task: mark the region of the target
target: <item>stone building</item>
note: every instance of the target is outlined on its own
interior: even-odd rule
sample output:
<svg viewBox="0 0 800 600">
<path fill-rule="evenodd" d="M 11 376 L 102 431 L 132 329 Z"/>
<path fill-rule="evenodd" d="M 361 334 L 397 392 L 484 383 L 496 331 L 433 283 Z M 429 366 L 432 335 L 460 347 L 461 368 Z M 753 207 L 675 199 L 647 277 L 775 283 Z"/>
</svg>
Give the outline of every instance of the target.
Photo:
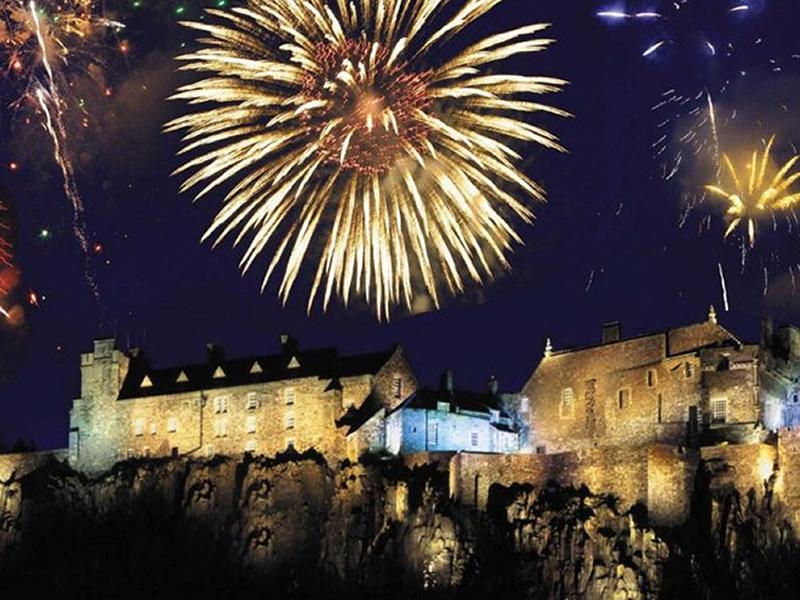
<svg viewBox="0 0 800 600">
<path fill-rule="evenodd" d="M 364 454 L 384 453 L 393 455 L 423 453 L 473 452 L 486 453 L 514 453 L 519 451 L 519 431 L 512 417 L 503 406 L 508 395 L 499 393 L 496 379 L 491 378 L 487 391 L 479 393 L 455 389 L 452 371 L 447 371 L 442 375 L 439 389 L 420 388 L 393 409 L 381 409 L 361 424 L 356 423 L 348 436 L 349 454 L 352 459 Z"/>
<path fill-rule="evenodd" d="M 759 345 L 743 343 L 718 323 L 713 306 L 706 321 L 654 334 L 624 339 L 618 322 L 603 327 L 602 344 L 575 350 L 554 351 L 548 341 L 543 360 L 525 385 L 520 397 L 520 411 L 526 411 L 530 425 L 529 450 L 540 453 L 564 452 L 603 446 L 643 446 L 648 444 L 697 445 L 719 439 L 744 441 L 758 434 L 761 415 Z"/>
<path fill-rule="evenodd" d="M 372 354 L 340 356 L 335 349 L 301 350 L 289 336 L 282 336 L 280 354 L 227 361 L 221 349 L 211 345 L 206 363 L 172 368 L 153 368 L 142 354 L 121 352 L 110 339 L 95 341 L 93 352 L 81 356 L 81 397 L 75 400 L 70 414 L 69 460 L 77 469 L 98 473 L 126 457 L 232 454 L 247 452 L 272 455 L 292 447 L 301 452 L 311 448 L 335 459 L 346 455 L 344 416 L 360 409 L 368 401 L 390 411 L 416 390 L 418 383 L 401 347 Z"/>
<path fill-rule="evenodd" d="M 791 325 L 784 326 L 775 331 L 771 319 L 765 319 L 762 323 L 762 334 L 761 338 L 763 368 L 762 381 L 763 423 L 769 430 L 800 427 L 800 329 Z"/>
</svg>

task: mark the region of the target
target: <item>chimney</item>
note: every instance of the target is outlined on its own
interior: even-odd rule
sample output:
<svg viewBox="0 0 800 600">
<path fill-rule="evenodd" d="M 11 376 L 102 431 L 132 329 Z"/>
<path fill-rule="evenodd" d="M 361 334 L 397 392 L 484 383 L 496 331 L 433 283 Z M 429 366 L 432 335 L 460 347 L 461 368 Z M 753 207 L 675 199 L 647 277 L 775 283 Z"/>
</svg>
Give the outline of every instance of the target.
<svg viewBox="0 0 800 600">
<path fill-rule="evenodd" d="M 774 323 L 772 318 L 768 317 L 761 318 L 761 343 L 762 349 L 766 349 L 772 347 L 774 336 Z"/>
<path fill-rule="evenodd" d="M 499 391 L 499 383 L 496 377 L 494 375 L 489 378 L 488 383 L 488 391 L 491 396 L 497 396 Z"/>
<path fill-rule="evenodd" d="M 280 336 L 280 342 L 282 351 L 286 354 L 292 354 L 296 353 L 298 346 L 297 341 L 290 334 L 286 333 L 282 333 Z"/>
<path fill-rule="evenodd" d="M 604 324 L 602 328 L 602 344 L 608 344 L 621 341 L 621 324 L 619 321 L 615 321 Z"/>
<path fill-rule="evenodd" d="M 225 358 L 225 354 L 224 349 L 220 346 L 212 342 L 208 342 L 206 345 L 207 351 L 207 359 L 209 364 L 218 364 L 223 362 Z"/>
<path fill-rule="evenodd" d="M 449 368 L 441 374 L 440 379 L 440 391 L 445 392 L 452 394 L 454 390 L 454 386 L 453 373 Z"/>
</svg>

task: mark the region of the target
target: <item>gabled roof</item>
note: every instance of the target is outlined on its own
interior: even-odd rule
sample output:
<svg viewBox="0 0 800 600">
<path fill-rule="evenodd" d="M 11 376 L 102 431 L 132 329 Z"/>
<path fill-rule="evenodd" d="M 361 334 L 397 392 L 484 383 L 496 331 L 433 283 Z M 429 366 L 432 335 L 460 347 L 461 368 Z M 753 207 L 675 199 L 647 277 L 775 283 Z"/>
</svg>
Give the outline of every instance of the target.
<svg viewBox="0 0 800 600">
<path fill-rule="evenodd" d="M 458 411 L 466 411 L 490 415 L 492 411 L 499 411 L 501 416 L 508 417 L 500 405 L 498 397 L 487 392 L 482 393 L 460 390 L 449 391 L 426 388 L 420 388 L 390 412 L 394 412 L 407 408 L 412 408 L 430 410 L 437 410 L 440 402 L 449 404 Z"/>
<path fill-rule="evenodd" d="M 397 349 L 379 352 L 341 357 L 333 347 L 308 351 L 293 351 L 289 356 L 285 353 L 166 368 L 152 368 L 143 357 L 132 358 L 129 370 L 120 390 L 119 399 L 126 399 L 246 385 L 262 382 L 279 381 L 310 377 L 330 379 L 362 375 L 374 375 L 384 366 Z M 142 387 L 144 381 L 149 381 L 150 386 Z M 292 366 L 294 358 L 300 366 Z"/>
</svg>

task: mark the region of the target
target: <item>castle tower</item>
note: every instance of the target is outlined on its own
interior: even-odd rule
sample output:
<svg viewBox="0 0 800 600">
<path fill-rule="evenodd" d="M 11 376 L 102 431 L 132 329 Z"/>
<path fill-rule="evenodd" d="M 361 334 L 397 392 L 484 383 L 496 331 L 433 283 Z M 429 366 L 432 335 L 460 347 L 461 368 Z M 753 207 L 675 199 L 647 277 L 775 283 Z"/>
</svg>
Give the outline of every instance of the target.
<svg viewBox="0 0 800 600">
<path fill-rule="evenodd" d="M 81 355 L 81 397 L 74 400 L 70 413 L 69 458 L 70 464 L 77 469 L 90 472 L 98 472 L 111 467 L 117 459 L 120 436 L 120 424 L 117 417 L 117 401 L 122 384 L 128 372 L 129 358 L 116 348 L 114 339 L 101 339 L 94 342 L 93 352 Z"/>
</svg>

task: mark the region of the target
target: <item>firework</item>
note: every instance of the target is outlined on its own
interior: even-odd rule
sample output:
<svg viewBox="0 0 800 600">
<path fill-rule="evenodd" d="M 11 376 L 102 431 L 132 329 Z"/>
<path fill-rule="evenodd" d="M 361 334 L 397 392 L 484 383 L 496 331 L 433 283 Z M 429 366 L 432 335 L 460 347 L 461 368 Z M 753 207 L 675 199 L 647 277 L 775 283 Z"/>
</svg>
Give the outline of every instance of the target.
<svg viewBox="0 0 800 600">
<path fill-rule="evenodd" d="M 8 208 L 0 199 L 0 315 L 11 322 L 12 316 L 5 306 L 8 298 L 12 293 L 18 282 L 19 274 L 14 262 L 12 238 L 12 232 L 8 217 Z"/>
<path fill-rule="evenodd" d="M 185 56 L 183 69 L 204 75 L 203 79 L 181 88 L 173 97 L 203 107 L 166 125 L 167 131 L 186 130 L 184 152 L 198 153 L 177 172 L 193 171 L 181 189 L 199 187 L 198 198 L 221 186 L 229 186 L 224 205 L 203 239 L 215 235 L 217 243 L 237 231 L 234 244 L 249 240 L 240 265 L 245 272 L 261 254 L 272 248 L 261 290 L 281 263 L 286 263 L 279 293 L 285 303 L 304 263 L 318 265 L 309 296 L 308 311 L 320 293 L 325 308 L 335 293 L 347 304 L 353 295 L 363 296 L 381 318 L 388 318 L 392 306 L 403 303 L 410 308 L 414 294 L 424 289 L 439 307 L 441 282 L 452 294 L 463 290 L 467 280 L 482 284 L 508 265 L 507 254 L 519 239 L 510 219 L 532 220 L 531 208 L 506 189 L 511 185 L 535 200 L 544 200 L 544 190 L 518 170 L 514 143 L 531 142 L 550 149 L 563 150 L 554 135 L 524 118 L 534 112 L 566 116 L 566 112 L 538 103 L 533 96 L 559 91 L 566 82 L 558 78 L 484 72 L 509 57 L 544 51 L 554 40 L 537 37 L 548 25 L 529 25 L 484 39 L 440 62 L 446 44 L 503 0 L 464 0 L 457 9 L 450 0 L 250 0 L 247 7 L 226 12 L 208 10 L 217 23 L 184 23 L 203 34 L 203 48 Z"/>
<path fill-rule="evenodd" d="M 726 189 L 716 185 L 705 186 L 707 191 L 725 200 L 729 206 L 727 212 L 730 222 L 725 233 L 726 238 L 740 226 L 746 227 L 749 244 L 751 248 L 755 246 L 757 223 L 766 218 L 773 220 L 775 213 L 788 211 L 800 202 L 800 193 L 793 193 L 792 188 L 800 176 L 800 172 L 792 171 L 800 156 L 793 157 L 777 170 L 771 168 L 771 152 L 775 139 L 773 135 L 761 155 L 757 150 L 753 152 L 751 161 L 747 167 L 749 175 L 737 170 L 729 156 L 724 154 L 724 160 L 732 187 Z"/>
</svg>

